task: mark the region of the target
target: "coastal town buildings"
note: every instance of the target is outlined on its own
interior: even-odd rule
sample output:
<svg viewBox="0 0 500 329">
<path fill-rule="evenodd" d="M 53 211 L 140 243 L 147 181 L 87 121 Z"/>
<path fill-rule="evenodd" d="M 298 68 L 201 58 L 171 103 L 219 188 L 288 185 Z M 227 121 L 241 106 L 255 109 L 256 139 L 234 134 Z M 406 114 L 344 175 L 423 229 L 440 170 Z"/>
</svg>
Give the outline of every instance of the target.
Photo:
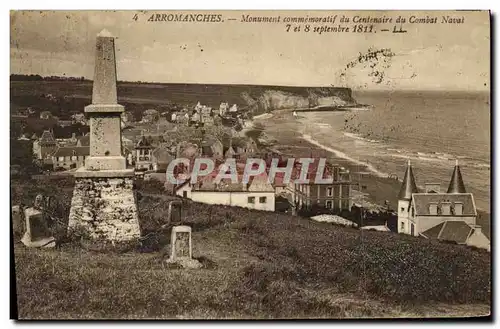
<svg viewBox="0 0 500 329">
<path fill-rule="evenodd" d="M 40 138 L 34 141 L 33 146 L 33 152 L 38 160 L 42 160 L 44 164 L 51 163 L 52 155 L 58 146 L 57 142 L 52 132 L 46 129 L 42 134 Z"/>
<path fill-rule="evenodd" d="M 155 171 L 164 171 L 167 169 L 168 165 L 174 158 L 172 154 L 170 145 L 166 143 L 162 143 L 152 151 L 151 155 L 152 159 L 153 169 Z"/>
<path fill-rule="evenodd" d="M 87 125 L 88 123 L 87 119 L 86 118 L 84 113 L 76 113 L 71 116 L 72 124 L 78 124 Z"/>
<path fill-rule="evenodd" d="M 457 160 L 449 186 L 446 193 L 441 192 L 439 184 L 425 184 L 425 192 L 420 192 L 417 186 L 410 161 L 409 160 L 401 188 L 398 197 L 398 233 L 420 236 L 425 238 L 451 241 L 461 244 L 471 245 L 489 250 L 490 246 L 489 240 L 482 231 L 481 227 L 477 225 L 477 210 L 472 193 L 467 193 Z"/>
<path fill-rule="evenodd" d="M 90 148 L 87 146 L 69 146 L 65 147 L 60 147 L 53 153 L 52 158 L 53 168 L 55 171 L 62 170 L 67 170 L 76 169 L 82 167 L 85 163 L 85 159 L 89 156 L 90 152 Z"/>
<path fill-rule="evenodd" d="M 159 119 L 159 112 L 155 109 L 149 109 L 143 112 L 142 121 L 144 123 L 150 123 L 157 122 Z"/>
<path fill-rule="evenodd" d="M 52 115 L 50 111 L 44 111 L 40 112 L 40 119 L 45 120 L 51 119 L 52 117 Z"/>
<path fill-rule="evenodd" d="M 229 106 L 227 102 L 222 102 L 219 107 L 219 115 L 221 116 L 225 116 L 225 115 L 229 108 Z"/>
<path fill-rule="evenodd" d="M 152 152 L 154 148 L 152 144 L 150 139 L 143 135 L 142 135 L 136 145 L 135 150 L 135 168 L 139 170 L 153 170 Z"/>
<path fill-rule="evenodd" d="M 224 149 L 221 141 L 215 138 L 210 138 L 203 141 L 201 147 L 202 156 L 214 158 L 222 158 Z"/>
</svg>

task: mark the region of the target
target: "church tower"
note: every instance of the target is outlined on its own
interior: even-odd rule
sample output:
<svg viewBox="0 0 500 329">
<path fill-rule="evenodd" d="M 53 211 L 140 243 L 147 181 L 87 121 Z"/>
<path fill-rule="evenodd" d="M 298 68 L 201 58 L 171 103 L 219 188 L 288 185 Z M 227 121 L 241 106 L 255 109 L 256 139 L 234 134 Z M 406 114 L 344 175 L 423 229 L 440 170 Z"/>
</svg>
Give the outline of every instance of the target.
<svg viewBox="0 0 500 329">
<path fill-rule="evenodd" d="M 410 160 L 408 160 L 408 164 L 400 191 L 398 197 L 398 233 L 412 234 L 410 219 L 410 205 L 413 193 L 418 193 L 418 189 L 416 184 L 411 165 Z"/>
<path fill-rule="evenodd" d="M 447 193 L 451 194 L 466 193 L 465 185 L 464 184 L 458 162 L 458 160 L 456 160 L 455 168 L 454 169 L 450 183 L 448 188 Z"/>
</svg>

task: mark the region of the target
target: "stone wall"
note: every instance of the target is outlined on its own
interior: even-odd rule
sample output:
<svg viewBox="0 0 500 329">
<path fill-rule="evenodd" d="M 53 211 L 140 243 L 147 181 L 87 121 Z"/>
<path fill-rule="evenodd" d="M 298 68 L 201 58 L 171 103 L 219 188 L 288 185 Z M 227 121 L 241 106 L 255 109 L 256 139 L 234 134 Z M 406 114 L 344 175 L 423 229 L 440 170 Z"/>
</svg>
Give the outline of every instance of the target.
<svg viewBox="0 0 500 329">
<path fill-rule="evenodd" d="M 92 239 L 98 240 L 117 241 L 129 241 L 139 237 L 140 235 L 136 202 L 133 187 L 133 177 L 120 177 L 118 178 L 77 178 L 75 183 L 69 220 L 69 234 L 78 235 L 82 234 Z"/>
</svg>

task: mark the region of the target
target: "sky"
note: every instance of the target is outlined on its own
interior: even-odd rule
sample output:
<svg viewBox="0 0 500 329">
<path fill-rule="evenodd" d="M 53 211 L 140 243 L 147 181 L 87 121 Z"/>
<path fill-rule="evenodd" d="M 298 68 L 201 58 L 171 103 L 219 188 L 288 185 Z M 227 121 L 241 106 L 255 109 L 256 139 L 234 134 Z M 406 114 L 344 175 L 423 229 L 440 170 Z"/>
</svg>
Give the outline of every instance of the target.
<svg viewBox="0 0 500 329">
<path fill-rule="evenodd" d="M 50 75 L 83 76 L 92 80 L 96 36 L 104 27 L 115 36 L 118 80 L 181 83 L 253 84 L 303 86 L 346 86 L 355 89 L 387 89 L 490 90 L 490 38 L 489 13 L 464 11 L 455 12 L 333 11 L 308 12 L 304 11 L 219 11 L 201 12 L 205 14 L 221 14 L 223 22 L 147 22 L 151 14 L 187 14 L 200 12 L 179 11 L 11 11 L 10 42 L 11 73 Z M 393 17 L 393 24 L 375 25 L 376 33 L 341 33 L 287 32 L 283 17 L 297 17 L 306 15 L 317 17 L 337 17 L 335 23 L 317 23 L 310 26 L 347 26 L 353 28 L 354 22 L 340 23 L 340 16 Z M 393 54 L 384 67 L 379 61 L 377 68 L 385 73 L 383 83 L 377 82 L 369 74 L 374 71 L 363 63 L 349 69 L 342 79 L 341 75 L 347 64 L 367 52 L 370 47 L 377 49 L 389 48 Z M 402 24 L 407 33 L 380 32 L 383 27 L 392 30 L 396 18 L 400 16 L 408 18 L 413 15 L 420 17 L 437 17 L 439 24 Z M 281 23 L 241 23 L 241 17 L 248 14 L 252 16 L 281 16 Z M 465 19 L 463 24 L 440 23 L 441 17 L 448 15 Z"/>
</svg>

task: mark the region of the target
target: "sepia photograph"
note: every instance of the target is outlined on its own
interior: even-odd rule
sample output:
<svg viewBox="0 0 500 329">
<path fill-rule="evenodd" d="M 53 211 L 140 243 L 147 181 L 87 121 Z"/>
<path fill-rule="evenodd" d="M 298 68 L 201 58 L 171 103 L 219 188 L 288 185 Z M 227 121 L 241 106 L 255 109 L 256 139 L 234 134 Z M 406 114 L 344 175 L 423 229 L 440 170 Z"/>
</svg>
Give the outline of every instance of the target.
<svg viewBox="0 0 500 329">
<path fill-rule="evenodd" d="M 10 158 L 11 318 L 22 320 L 171 320 L 406 319 L 471 319 L 492 321 L 491 129 L 491 13 L 486 10 L 314 10 L 10 10 Z"/>
</svg>

